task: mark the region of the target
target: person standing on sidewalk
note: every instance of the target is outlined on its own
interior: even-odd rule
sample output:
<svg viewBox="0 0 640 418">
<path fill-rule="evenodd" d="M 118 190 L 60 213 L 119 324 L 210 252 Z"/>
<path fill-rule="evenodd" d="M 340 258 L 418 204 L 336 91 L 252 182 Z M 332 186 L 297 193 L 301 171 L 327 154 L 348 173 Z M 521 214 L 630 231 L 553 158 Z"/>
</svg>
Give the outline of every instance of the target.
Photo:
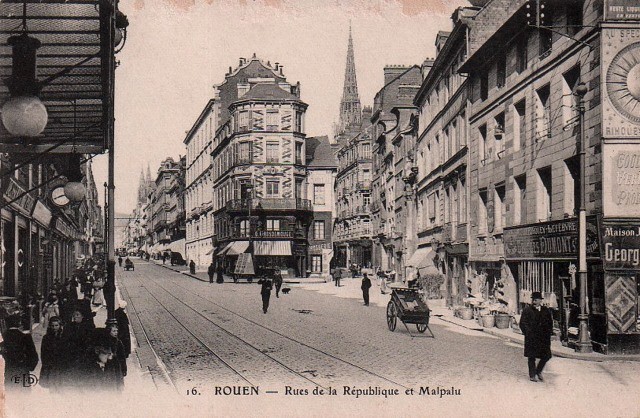
<svg viewBox="0 0 640 418">
<path fill-rule="evenodd" d="M 273 270 L 274 278 L 273 283 L 275 287 L 276 293 L 276 297 L 279 298 L 279 292 L 282 286 L 283 282 L 283 280 L 280 269 L 277 265 Z"/>
<path fill-rule="evenodd" d="M 364 273 L 363 276 L 361 287 L 361 289 L 363 293 L 364 304 L 365 306 L 369 306 L 369 289 L 370 289 L 372 285 L 367 273 Z"/>
<path fill-rule="evenodd" d="M 220 260 L 218 261 L 217 270 L 217 277 L 216 281 L 219 285 L 220 284 L 224 283 L 224 269 L 223 265 L 222 260 Z"/>
<path fill-rule="evenodd" d="M 125 351 L 126 359 L 131 353 L 131 340 L 129 326 L 130 322 L 125 309 L 127 305 L 126 301 L 119 299 L 119 307 L 115 310 L 114 314 L 118 327 L 118 337 L 121 341 L 124 347 Z"/>
<path fill-rule="evenodd" d="M 214 262 L 212 261 L 210 265 L 208 267 L 207 271 L 209 279 L 209 283 L 211 284 L 214 282 L 215 268 Z"/>
<path fill-rule="evenodd" d="M 30 381 L 29 376 L 31 371 L 35 369 L 39 360 L 38 354 L 33 340 L 31 334 L 25 333 L 19 329 L 21 322 L 20 315 L 11 315 L 6 318 L 7 329 L 2 335 L 3 340 L 0 344 L 0 352 L 4 358 L 4 385 L 6 390 L 17 389 L 27 389 L 31 386 L 26 383 Z"/>
<path fill-rule="evenodd" d="M 67 372 L 69 365 L 68 353 L 69 349 L 67 341 L 63 334 L 63 328 L 62 321 L 58 316 L 50 318 L 46 334 L 43 337 L 41 345 L 41 368 L 39 382 L 41 386 L 54 390 L 60 389 L 63 385 L 65 373 Z"/>
<path fill-rule="evenodd" d="M 271 292 L 272 288 L 272 282 L 269 278 L 265 277 L 260 279 L 258 283 L 262 285 L 261 288 L 261 294 L 263 305 L 263 313 L 266 314 L 268 310 L 270 299 Z"/>
<path fill-rule="evenodd" d="M 195 274 L 196 266 L 194 261 L 192 259 L 189 264 L 190 275 L 191 274 Z"/>
<path fill-rule="evenodd" d="M 551 352 L 551 336 L 553 332 L 553 321 L 551 312 L 547 307 L 542 305 L 543 298 L 541 292 L 532 292 L 532 304 L 528 306 L 523 310 L 520 321 L 520 328 L 525 336 L 524 349 L 524 356 L 528 358 L 528 365 L 529 377 L 532 382 L 543 381 L 542 372 L 548 360 L 552 357 Z M 540 359 L 537 365 L 536 364 L 536 359 Z"/>
<path fill-rule="evenodd" d="M 341 269 L 338 266 L 334 271 L 334 282 L 335 286 L 340 287 L 341 285 L 340 283 L 342 275 Z"/>
</svg>

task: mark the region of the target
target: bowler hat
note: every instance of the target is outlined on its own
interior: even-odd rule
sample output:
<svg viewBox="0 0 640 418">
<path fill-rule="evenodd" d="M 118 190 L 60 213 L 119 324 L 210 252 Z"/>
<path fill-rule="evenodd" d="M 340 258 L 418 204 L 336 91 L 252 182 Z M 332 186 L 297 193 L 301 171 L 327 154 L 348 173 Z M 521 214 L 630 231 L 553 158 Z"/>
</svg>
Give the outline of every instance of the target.
<svg viewBox="0 0 640 418">
<path fill-rule="evenodd" d="M 541 292 L 534 291 L 536 292 L 532 292 L 531 298 L 533 299 L 531 300 L 540 299 L 544 299 Z"/>
</svg>

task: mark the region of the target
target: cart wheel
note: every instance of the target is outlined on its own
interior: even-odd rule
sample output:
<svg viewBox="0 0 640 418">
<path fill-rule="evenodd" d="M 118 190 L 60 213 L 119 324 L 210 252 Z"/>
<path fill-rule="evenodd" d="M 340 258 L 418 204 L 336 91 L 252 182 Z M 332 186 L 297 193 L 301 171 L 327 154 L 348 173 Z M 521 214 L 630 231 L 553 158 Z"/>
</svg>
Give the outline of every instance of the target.
<svg viewBox="0 0 640 418">
<path fill-rule="evenodd" d="M 389 330 L 393 332 L 394 331 L 396 327 L 397 317 L 397 310 L 394 302 L 390 301 L 387 306 L 387 322 Z"/>
<path fill-rule="evenodd" d="M 427 324 L 416 324 L 417 329 L 419 333 L 423 333 L 425 332 L 427 328 Z"/>
</svg>

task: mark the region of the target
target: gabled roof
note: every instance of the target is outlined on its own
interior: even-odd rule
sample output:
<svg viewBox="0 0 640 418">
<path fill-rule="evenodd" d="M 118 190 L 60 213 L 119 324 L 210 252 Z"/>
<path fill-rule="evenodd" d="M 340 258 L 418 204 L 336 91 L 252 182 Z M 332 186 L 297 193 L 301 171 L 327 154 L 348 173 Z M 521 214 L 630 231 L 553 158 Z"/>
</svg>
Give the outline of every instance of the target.
<svg viewBox="0 0 640 418">
<path fill-rule="evenodd" d="M 317 137 L 310 137 L 306 139 L 306 154 L 307 166 L 309 169 L 318 168 L 337 168 L 338 164 L 336 155 L 329 140 L 328 136 L 321 136 Z"/>
</svg>

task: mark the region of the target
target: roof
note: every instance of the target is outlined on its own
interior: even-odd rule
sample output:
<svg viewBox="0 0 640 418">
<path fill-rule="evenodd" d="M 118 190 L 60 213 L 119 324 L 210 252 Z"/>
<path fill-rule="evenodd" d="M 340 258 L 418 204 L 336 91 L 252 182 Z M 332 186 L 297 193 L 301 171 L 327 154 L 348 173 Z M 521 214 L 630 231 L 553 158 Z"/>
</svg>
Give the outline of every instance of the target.
<svg viewBox="0 0 640 418">
<path fill-rule="evenodd" d="M 53 152 L 100 153 L 109 144 L 113 129 L 114 40 L 109 33 L 109 23 L 115 12 L 107 2 L 91 0 L 49 1 L 35 0 L 25 0 L 27 33 L 40 41 L 41 45 L 37 50 L 36 77 L 43 84 L 40 97 L 48 112 L 48 122 L 37 145 L 27 148 L 20 144 L 21 138 L 12 138 L 0 123 L 0 136 L 4 139 L 0 152 L 41 152 L 55 144 L 59 144 Z M 0 79 L 10 78 L 12 71 L 12 49 L 8 42 L 9 37 L 22 34 L 23 1 L 3 0 L 0 4 L 0 20 L 3 29 L 0 33 Z M 8 87 L 0 81 L 0 103 L 4 103 L 9 97 Z"/>
<path fill-rule="evenodd" d="M 337 168 L 338 164 L 337 157 L 329 140 L 328 136 L 321 136 L 317 137 L 308 137 L 306 140 L 306 150 L 307 168 L 311 169 L 316 168 Z"/>
<path fill-rule="evenodd" d="M 293 100 L 300 101 L 298 97 L 275 84 L 257 84 L 245 94 L 239 98 L 236 102 L 250 100 Z"/>
</svg>

